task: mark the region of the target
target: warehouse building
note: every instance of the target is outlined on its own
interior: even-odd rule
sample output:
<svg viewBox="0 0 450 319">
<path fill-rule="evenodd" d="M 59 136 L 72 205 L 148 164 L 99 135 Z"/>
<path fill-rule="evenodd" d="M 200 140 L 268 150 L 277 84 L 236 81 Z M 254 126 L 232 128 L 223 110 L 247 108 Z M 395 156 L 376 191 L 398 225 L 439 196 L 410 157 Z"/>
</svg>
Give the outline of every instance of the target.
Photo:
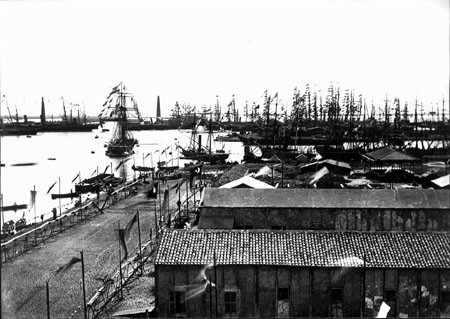
<svg viewBox="0 0 450 319">
<path fill-rule="evenodd" d="M 450 317 L 450 234 L 446 232 L 405 232 L 266 230 L 248 230 L 168 230 L 163 233 L 155 262 L 156 307 L 159 317 L 376 317 L 383 301 L 391 307 L 389 316 L 402 317 Z"/>
<path fill-rule="evenodd" d="M 230 189 L 206 188 L 201 208 L 198 227 L 202 229 L 261 229 L 315 230 L 347 230 L 370 231 L 442 231 L 450 229 L 450 190 L 416 189 L 299 189 Z"/>
</svg>

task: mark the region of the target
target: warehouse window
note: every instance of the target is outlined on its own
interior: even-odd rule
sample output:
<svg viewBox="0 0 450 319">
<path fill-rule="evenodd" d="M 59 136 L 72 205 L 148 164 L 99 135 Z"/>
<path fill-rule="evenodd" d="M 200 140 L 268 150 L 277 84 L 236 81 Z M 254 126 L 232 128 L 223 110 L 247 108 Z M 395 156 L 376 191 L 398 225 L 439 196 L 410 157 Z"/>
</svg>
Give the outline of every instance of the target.
<svg viewBox="0 0 450 319">
<path fill-rule="evenodd" d="M 332 288 L 331 291 L 331 298 L 332 302 L 342 302 L 343 300 L 343 289 L 341 288 Z"/>
<path fill-rule="evenodd" d="M 395 302 L 396 298 L 396 291 L 391 289 L 387 289 L 385 292 L 385 298 L 386 302 Z"/>
<path fill-rule="evenodd" d="M 237 312 L 237 304 L 238 300 L 237 291 L 225 291 L 224 294 L 224 298 L 225 314 L 229 315 L 232 314 L 236 314 Z"/>
<path fill-rule="evenodd" d="M 289 288 L 278 288 L 278 300 L 288 300 L 289 298 Z"/>
<path fill-rule="evenodd" d="M 450 291 L 441 291 L 441 303 L 446 304 L 450 304 Z"/>
<path fill-rule="evenodd" d="M 185 291 L 170 291 L 169 294 L 169 312 L 172 314 L 186 313 L 185 295 Z"/>
</svg>

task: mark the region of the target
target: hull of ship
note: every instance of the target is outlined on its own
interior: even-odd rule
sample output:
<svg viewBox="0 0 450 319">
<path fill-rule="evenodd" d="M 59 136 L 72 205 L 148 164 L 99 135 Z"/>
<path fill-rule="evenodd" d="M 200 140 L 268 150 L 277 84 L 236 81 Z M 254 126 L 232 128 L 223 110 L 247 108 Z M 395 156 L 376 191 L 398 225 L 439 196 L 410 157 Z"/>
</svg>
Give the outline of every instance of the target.
<svg viewBox="0 0 450 319">
<path fill-rule="evenodd" d="M 133 151 L 134 144 L 132 145 L 111 145 L 111 143 L 108 147 L 106 152 L 105 153 L 107 156 L 112 157 L 123 157 L 128 156 L 134 154 L 134 149 Z"/>
<path fill-rule="evenodd" d="M 183 156 L 184 159 L 197 160 L 197 161 L 206 162 L 213 164 L 221 163 L 221 164 L 225 163 L 226 159 L 230 156 L 226 153 L 200 153 L 192 151 L 184 151 L 186 152 L 182 152 Z"/>
<path fill-rule="evenodd" d="M 7 128 L 3 127 L 5 128 L 0 129 L 0 136 L 10 136 L 29 135 L 36 135 L 38 131 L 37 128 L 25 127 Z"/>
</svg>

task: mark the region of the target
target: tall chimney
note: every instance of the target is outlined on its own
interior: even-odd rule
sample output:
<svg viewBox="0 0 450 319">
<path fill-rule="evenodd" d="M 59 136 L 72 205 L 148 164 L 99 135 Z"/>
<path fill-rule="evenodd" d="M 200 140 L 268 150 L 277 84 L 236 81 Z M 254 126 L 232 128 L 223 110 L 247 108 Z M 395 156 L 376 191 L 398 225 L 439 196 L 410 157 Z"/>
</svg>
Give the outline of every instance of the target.
<svg viewBox="0 0 450 319">
<path fill-rule="evenodd" d="M 156 114 L 157 118 L 160 118 L 161 117 L 160 102 L 160 98 L 158 94 L 157 99 L 157 110 Z"/>
<path fill-rule="evenodd" d="M 46 125 L 45 107 L 43 96 L 41 99 L 41 113 L 40 117 L 41 121 L 41 125 L 44 126 Z"/>
</svg>

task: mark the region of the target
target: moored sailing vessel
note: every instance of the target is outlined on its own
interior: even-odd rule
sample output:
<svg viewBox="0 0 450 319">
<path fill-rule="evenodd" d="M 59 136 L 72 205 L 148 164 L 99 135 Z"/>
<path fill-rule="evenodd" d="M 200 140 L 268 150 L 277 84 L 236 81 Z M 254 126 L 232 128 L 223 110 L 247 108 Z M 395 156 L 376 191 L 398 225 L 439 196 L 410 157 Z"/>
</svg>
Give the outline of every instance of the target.
<svg viewBox="0 0 450 319">
<path fill-rule="evenodd" d="M 191 135 L 190 145 L 186 148 L 178 146 L 181 150 L 184 159 L 195 160 L 201 162 L 205 162 L 213 164 L 213 165 L 219 163 L 224 164 L 226 160 L 229 156 L 229 153 L 226 153 L 223 149 L 219 149 L 214 151 L 212 149 L 213 133 L 211 120 L 209 121 L 209 125 L 207 146 L 202 145 L 201 139 L 201 135 L 198 134 L 198 127 L 202 121 L 200 119 L 193 129 Z"/>
<path fill-rule="evenodd" d="M 116 124 L 114 128 L 112 138 L 107 144 L 106 155 L 110 157 L 122 157 L 134 154 L 133 148 L 138 142 L 133 136 L 128 126 L 133 119 L 133 116 L 138 122 L 141 120 L 137 104 L 132 94 L 127 92 L 125 87 L 121 82 L 119 85 L 113 88 L 106 101 L 103 106 L 102 112 L 98 115 L 101 121 L 112 121 Z M 129 103 L 133 106 L 128 107 Z"/>
</svg>

